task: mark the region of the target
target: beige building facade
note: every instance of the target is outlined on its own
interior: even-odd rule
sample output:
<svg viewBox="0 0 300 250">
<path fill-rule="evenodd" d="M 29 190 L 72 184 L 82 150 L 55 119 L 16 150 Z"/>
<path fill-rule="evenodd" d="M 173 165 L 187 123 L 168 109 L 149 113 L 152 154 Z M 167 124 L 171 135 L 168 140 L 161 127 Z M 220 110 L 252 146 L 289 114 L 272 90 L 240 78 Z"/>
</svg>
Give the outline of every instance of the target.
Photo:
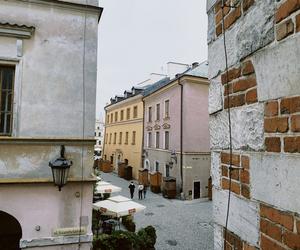
<svg viewBox="0 0 300 250">
<path fill-rule="evenodd" d="M 138 171 L 142 165 L 141 157 L 142 153 L 143 123 L 143 114 L 142 89 L 132 88 L 131 92 L 126 90 L 123 97 L 117 97 L 111 99 L 111 103 L 105 107 L 106 114 L 105 125 L 104 154 L 103 153 L 103 159 L 110 160 L 114 170 L 116 173 L 118 170 L 118 162 L 128 162 L 128 165 L 132 167 L 132 172 L 134 180 L 138 178 Z"/>
</svg>

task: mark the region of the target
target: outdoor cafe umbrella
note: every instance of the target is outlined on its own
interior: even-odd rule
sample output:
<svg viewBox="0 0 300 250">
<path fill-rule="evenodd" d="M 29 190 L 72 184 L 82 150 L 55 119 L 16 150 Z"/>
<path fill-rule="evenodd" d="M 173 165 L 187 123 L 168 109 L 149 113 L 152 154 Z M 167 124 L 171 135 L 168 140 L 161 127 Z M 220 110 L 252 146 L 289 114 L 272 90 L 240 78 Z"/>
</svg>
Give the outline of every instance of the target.
<svg viewBox="0 0 300 250">
<path fill-rule="evenodd" d="M 113 216 L 118 218 L 124 216 L 131 215 L 137 212 L 143 211 L 146 207 L 136 202 L 134 202 L 126 197 L 119 195 L 110 198 L 106 200 L 97 202 L 93 204 L 93 209 L 99 211 L 104 215 L 108 215 Z"/>
<path fill-rule="evenodd" d="M 120 187 L 116 186 L 104 181 L 101 181 L 97 183 L 95 191 L 96 194 L 110 193 L 119 192 L 122 190 Z"/>
</svg>

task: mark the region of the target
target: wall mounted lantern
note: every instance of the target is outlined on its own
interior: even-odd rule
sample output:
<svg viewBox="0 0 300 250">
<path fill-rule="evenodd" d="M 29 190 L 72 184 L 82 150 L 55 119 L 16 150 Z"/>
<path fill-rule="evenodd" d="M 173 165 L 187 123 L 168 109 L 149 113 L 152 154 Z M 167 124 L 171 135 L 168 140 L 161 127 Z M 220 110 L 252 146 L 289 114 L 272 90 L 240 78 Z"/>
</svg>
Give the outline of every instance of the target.
<svg viewBox="0 0 300 250">
<path fill-rule="evenodd" d="M 49 162 L 49 166 L 51 167 L 53 177 L 53 181 L 55 186 L 58 186 L 59 191 L 61 191 L 61 189 L 65 184 L 66 186 L 68 176 L 69 174 L 69 170 L 72 164 L 72 161 L 65 159 L 64 153 L 65 155 L 65 148 L 63 144 L 61 147 L 60 153 L 60 157 L 53 161 Z"/>
</svg>

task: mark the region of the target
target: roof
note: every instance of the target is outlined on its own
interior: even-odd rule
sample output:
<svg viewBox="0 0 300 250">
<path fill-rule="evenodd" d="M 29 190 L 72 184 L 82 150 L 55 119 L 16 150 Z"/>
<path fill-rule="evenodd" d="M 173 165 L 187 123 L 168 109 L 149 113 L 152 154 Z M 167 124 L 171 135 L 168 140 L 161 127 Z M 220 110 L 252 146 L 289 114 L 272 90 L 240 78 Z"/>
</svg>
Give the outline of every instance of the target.
<svg viewBox="0 0 300 250">
<path fill-rule="evenodd" d="M 200 77 L 204 78 L 208 78 L 208 61 L 205 61 L 201 63 L 196 67 L 185 73 L 187 75 Z"/>
<path fill-rule="evenodd" d="M 183 76 L 194 76 L 204 78 L 208 78 L 208 62 L 206 61 L 203 62 L 198 65 L 199 66 L 189 68 L 189 69 L 182 73 L 177 75 L 176 76 L 175 78 L 171 79 L 168 77 L 165 78 L 151 85 L 144 90 L 144 97 L 148 96 L 160 89 L 170 84 L 176 80 L 177 79 Z"/>
</svg>

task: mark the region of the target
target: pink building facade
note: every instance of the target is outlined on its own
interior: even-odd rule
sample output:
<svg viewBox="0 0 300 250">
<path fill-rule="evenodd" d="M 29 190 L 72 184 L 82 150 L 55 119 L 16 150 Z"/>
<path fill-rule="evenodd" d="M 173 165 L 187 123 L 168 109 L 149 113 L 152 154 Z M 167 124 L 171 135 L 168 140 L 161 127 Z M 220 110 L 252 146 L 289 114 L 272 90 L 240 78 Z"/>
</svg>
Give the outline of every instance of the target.
<svg viewBox="0 0 300 250">
<path fill-rule="evenodd" d="M 209 139 L 208 116 L 208 81 L 206 77 L 208 64 L 204 63 L 196 67 L 190 69 L 172 80 L 165 79 L 153 85 L 144 92 L 144 140 L 143 167 L 151 172 L 149 173 L 158 172 L 162 173 L 163 177 L 171 177 L 176 178 L 177 190 L 178 194 L 182 192 L 185 199 L 193 199 L 207 197 L 207 187 L 210 169 L 210 152 Z"/>
</svg>

